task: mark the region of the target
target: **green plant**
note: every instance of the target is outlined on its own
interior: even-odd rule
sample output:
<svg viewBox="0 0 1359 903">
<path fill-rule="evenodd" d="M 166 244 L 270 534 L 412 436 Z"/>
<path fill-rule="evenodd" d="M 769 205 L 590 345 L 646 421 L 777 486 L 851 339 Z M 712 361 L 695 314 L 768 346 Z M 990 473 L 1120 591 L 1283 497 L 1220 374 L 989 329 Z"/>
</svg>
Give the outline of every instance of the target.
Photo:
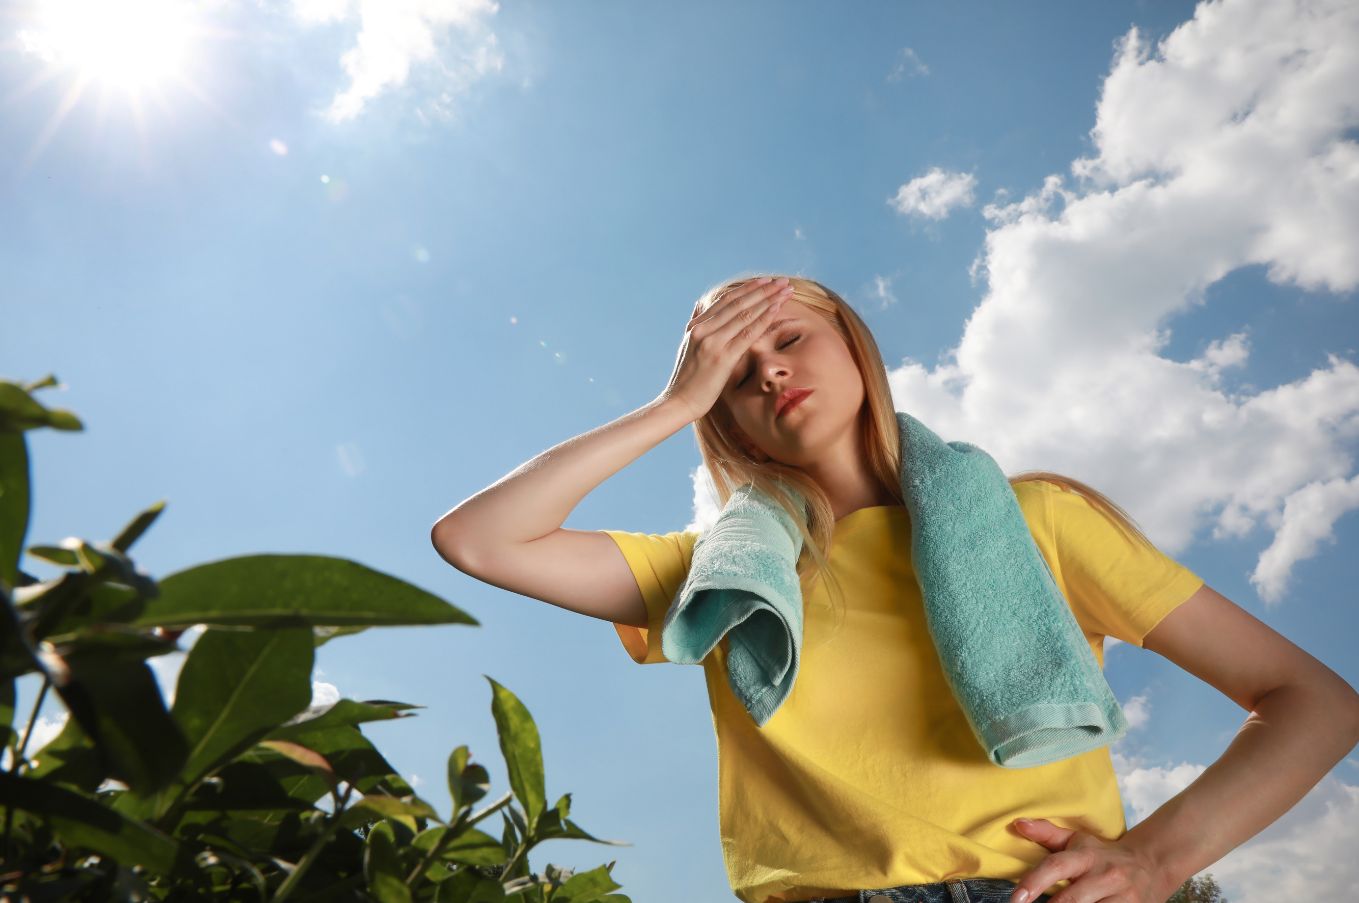
<svg viewBox="0 0 1359 903">
<path fill-rule="evenodd" d="M 1165 903 L 1229 903 L 1228 899 L 1222 895 L 1220 888 L 1210 873 L 1205 875 L 1190 877 Z"/>
<path fill-rule="evenodd" d="M 43 582 L 19 569 L 30 514 L 29 460 L 25 431 L 37 428 L 84 429 L 72 412 L 41 406 L 32 392 L 56 384 L 52 376 L 30 386 L 0 380 L 0 750 L 9 750 L 10 767 L 0 773 L 0 898 L 43 900 L 415 901 L 628 901 L 610 875 L 614 863 L 578 873 L 548 865 L 541 874 L 529 871 L 528 853 L 540 842 L 563 837 L 626 846 L 594 837 L 569 820 L 570 793 L 547 808 L 540 737 L 528 710 L 512 692 L 490 677 L 491 705 L 511 790 L 473 812 L 488 794 L 489 774 L 459 745 L 446 764 L 453 814 L 445 821 L 390 765 L 359 728 L 363 722 L 409 717 L 414 704 L 344 699 L 320 712 L 310 709 L 314 648 L 338 636 L 387 625 L 478 624 L 469 614 L 424 590 L 350 560 L 318 555 L 259 554 L 209 562 L 154 580 L 135 566 L 129 550 L 163 510 L 163 501 L 138 514 L 113 540 L 28 546 L 27 554 L 67 570 Z M 178 650 L 178 636 L 193 624 L 207 627 L 187 654 L 169 710 L 146 659 Z M 62 731 L 30 758 L 25 753 L 33 726 L 51 688 L 70 713 Z M 29 672 L 41 675 L 41 686 L 22 736 L 14 727 L 15 681 Z M 503 827 L 499 840 L 477 826 L 499 811 Z"/>
</svg>

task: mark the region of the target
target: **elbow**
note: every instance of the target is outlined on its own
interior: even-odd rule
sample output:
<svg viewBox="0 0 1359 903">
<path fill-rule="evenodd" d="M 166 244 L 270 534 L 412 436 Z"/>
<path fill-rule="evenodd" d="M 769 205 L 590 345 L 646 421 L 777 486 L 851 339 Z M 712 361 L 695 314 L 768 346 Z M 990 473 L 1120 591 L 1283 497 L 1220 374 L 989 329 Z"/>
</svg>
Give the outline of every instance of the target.
<svg viewBox="0 0 1359 903">
<path fill-rule="evenodd" d="M 431 542 L 439 556 L 451 566 L 464 573 L 471 575 L 473 567 L 469 562 L 468 545 L 463 537 L 465 535 L 450 523 L 446 517 L 433 524 L 431 531 Z"/>
</svg>

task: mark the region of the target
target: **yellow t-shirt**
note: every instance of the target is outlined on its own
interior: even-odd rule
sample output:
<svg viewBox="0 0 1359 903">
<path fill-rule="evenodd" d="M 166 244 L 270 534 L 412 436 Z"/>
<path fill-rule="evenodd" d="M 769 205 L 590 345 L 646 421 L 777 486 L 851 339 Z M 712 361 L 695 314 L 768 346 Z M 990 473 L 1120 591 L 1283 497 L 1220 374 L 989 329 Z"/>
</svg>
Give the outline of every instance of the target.
<svg viewBox="0 0 1359 903">
<path fill-rule="evenodd" d="M 836 523 L 828 559 L 845 592 L 844 618 L 834 636 L 824 581 L 805 596 L 802 656 L 793 689 L 763 728 L 757 726 L 729 687 L 724 639 L 702 660 L 718 746 L 720 836 L 729 881 L 737 898 L 748 903 L 806 900 L 869 888 L 969 877 L 1020 879 L 1049 853 L 1008 826 L 1016 817 L 1039 817 L 1113 841 L 1126 831 L 1123 806 L 1107 746 L 1042 766 L 1012 769 L 990 763 L 948 684 L 926 624 L 921 594 L 911 566 L 909 516 L 902 506 L 875 506 L 854 511 Z M 1014 491 L 1031 532 L 1103 668 L 1104 635 L 1138 645 L 1161 619 L 1202 585 L 1203 579 L 1162 552 L 1136 544 L 1081 496 L 1044 480 L 1015 483 Z M 628 654 L 640 664 L 665 662 L 660 640 L 665 614 L 687 575 L 697 532 L 644 533 L 606 530 L 622 551 L 647 602 L 648 628 L 613 624 Z"/>
</svg>

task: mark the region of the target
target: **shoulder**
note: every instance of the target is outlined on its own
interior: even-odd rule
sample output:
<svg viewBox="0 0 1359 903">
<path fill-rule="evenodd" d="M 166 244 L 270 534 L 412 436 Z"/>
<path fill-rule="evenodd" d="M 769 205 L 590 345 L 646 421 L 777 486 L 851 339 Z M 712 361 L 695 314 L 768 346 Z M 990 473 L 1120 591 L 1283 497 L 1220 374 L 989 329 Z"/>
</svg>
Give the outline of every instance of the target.
<svg viewBox="0 0 1359 903">
<path fill-rule="evenodd" d="M 1070 538 L 1094 539 L 1097 533 L 1099 539 L 1106 542 L 1116 536 L 1132 540 L 1109 515 L 1082 493 L 1047 479 L 1031 479 L 1011 484 L 1023 512 L 1032 527 L 1042 530 L 1055 538 L 1065 535 Z"/>
<path fill-rule="evenodd" d="M 1011 484 L 1012 488 L 1024 516 L 1033 532 L 1052 535 L 1054 524 L 1054 497 L 1061 495 L 1075 495 L 1054 482 L 1041 479 L 1030 479 Z"/>
</svg>

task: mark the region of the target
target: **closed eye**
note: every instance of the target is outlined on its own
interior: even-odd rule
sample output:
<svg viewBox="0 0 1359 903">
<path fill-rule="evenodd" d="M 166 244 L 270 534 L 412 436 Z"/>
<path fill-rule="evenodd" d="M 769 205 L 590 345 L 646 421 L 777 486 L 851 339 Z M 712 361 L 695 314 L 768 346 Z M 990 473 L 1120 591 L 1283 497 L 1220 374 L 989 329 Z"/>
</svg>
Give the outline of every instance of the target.
<svg viewBox="0 0 1359 903">
<path fill-rule="evenodd" d="M 787 347 L 794 343 L 800 338 L 800 334 L 798 334 L 793 336 L 787 341 L 781 345 L 776 347 L 780 350 Z M 741 388 L 748 380 L 751 371 L 748 371 L 746 375 L 736 384 L 735 388 Z"/>
</svg>

